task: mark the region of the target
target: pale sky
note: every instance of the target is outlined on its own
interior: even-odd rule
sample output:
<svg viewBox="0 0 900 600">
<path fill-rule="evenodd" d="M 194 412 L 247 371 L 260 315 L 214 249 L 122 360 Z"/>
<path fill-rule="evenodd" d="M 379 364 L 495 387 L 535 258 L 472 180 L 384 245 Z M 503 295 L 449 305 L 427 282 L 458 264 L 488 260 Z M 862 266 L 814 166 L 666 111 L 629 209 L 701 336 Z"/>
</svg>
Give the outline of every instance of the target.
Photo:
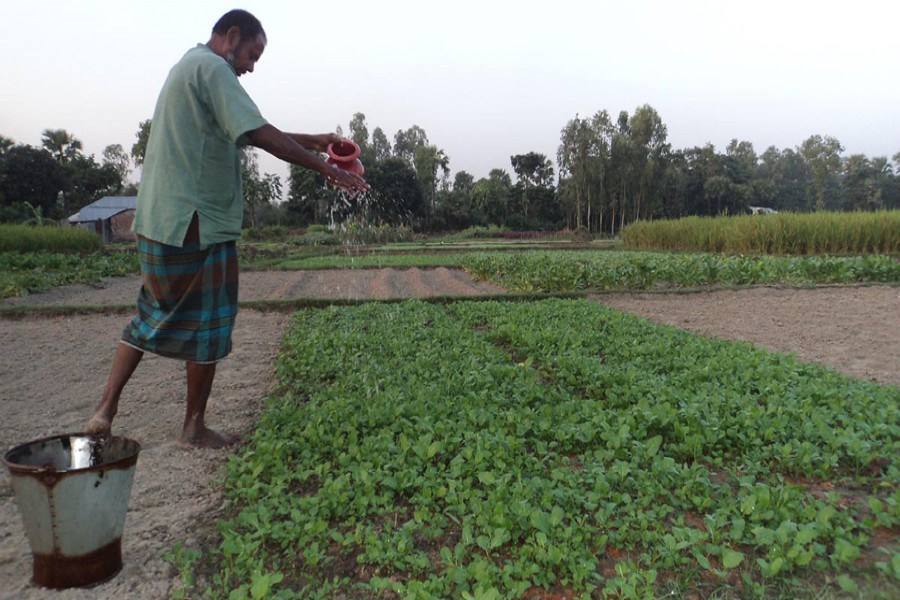
<svg viewBox="0 0 900 600">
<path fill-rule="evenodd" d="M 7 50 L 0 93 L 0 135 L 39 147 L 42 130 L 63 128 L 80 139 L 99 163 L 104 146 L 119 143 L 129 152 L 140 122 L 151 117 L 159 90 L 171 66 L 194 44 L 207 42 L 214 21 L 233 7 L 253 11 L 267 31 L 269 44 L 254 73 L 240 79 L 270 123 L 286 131 L 316 133 L 347 127 L 354 113 L 364 112 L 370 133 L 379 126 L 392 142 L 395 132 L 417 124 L 449 156 L 451 174 L 464 169 L 479 179 L 498 167 L 512 174 L 509 156 L 536 151 L 555 161 L 562 128 L 577 115 L 588 117 L 605 108 L 613 117 L 647 103 L 659 112 L 675 150 L 712 143 L 721 153 L 732 138 L 751 142 L 759 155 L 768 147 L 795 148 L 812 134 L 836 136 L 849 154 L 891 157 L 900 150 L 900 36 L 900 3 L 896 0 L 628 0 L 474 1 L 354 0 L 323 2 L 180 0 L 4 0 L 0 11 Z M 286 178 L 287 169 L 279 160 L 260 158 L 261 169 Z"/>
</svg>

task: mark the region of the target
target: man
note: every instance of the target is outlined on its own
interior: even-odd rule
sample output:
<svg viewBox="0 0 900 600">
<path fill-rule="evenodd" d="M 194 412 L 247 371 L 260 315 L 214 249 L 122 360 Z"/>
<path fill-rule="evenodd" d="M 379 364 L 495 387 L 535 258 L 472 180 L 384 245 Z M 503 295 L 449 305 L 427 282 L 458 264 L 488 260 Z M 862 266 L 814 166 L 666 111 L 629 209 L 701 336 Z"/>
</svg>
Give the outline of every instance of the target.
<svg viewBox="0 0 900 600">
<path fill-rule="evenodd" d="M 329 143 L 341 141 L 336 134 L 287 134 L 267 123 L 237 78 L 252 71 L 266 48 L 267 37 L 259 21 L 247 11 L 232 10 L 215 24 L 209 43 L 192 48 L 170 71 L 155 108 L 143 169 L 134 224 L 142 273 L 142 286 L 137 303 L 138 313 L 124 329 L 100 404 L 86 428 L 91 433 L 110 433 L 122 391 L 146 351 L 187 362 L 187 407 L 179 444 L 186 447 L 222 447 L 235 441 L 228 436 L 209 429 L 203 422 L 217 363 L 231 351 L 231 336 L 237 310 L 238 273 L 235 240 L 240 237 L 243 208 L 241 181 L 240 147 L 251 143 L 281 159 L 318 172 L 327 182 L 354 192 L 369 189 L 362 177 L 328 165 L 315 151 L 323 152 Z"/>
</svg>

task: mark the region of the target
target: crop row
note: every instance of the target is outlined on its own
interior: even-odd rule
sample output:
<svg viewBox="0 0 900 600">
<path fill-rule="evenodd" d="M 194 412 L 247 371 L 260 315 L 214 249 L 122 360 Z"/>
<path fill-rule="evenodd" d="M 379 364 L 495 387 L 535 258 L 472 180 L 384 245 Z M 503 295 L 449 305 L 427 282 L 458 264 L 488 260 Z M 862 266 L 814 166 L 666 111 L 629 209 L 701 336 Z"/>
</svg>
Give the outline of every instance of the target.
<svg viewBox="0 0 900 600">
<path fill-rule="evenodd" d="M 406 254 L 368 254 L 356 256 L 342 254 L 338 255 L 331 255 L 315 256 L 297 259 L 286 259 L 275 264 L 274 268 L 289 270 L 298 269 L 365 268 L 386 268 L 395 267 L 399 268 L 414 267 L 457 267 L 460 262 L 460 255 L 452 254 L 428 253 Z"/>
<path fill-rule="evenodd" d="M 101 283 L 101 278 L 125 275 L 139 271 L 137 255 L 133 253 L 118 252 L 109 254 L 97 253 L 83 255 L 40 252 L 23 253 L 17 252 L 0 252 L 0 298 L 14 297 L 44 291 L 53 287 L 78 283 L 95 285 Z"/>
<path fill-rule="evenodd" d="M 688 288 L 704 286 L 734 286 L 788 284 L 798 285 L 860 283 L 869 282 L 900 283 L 900 262 L 888 256 L 873 255 L 854 257 L 781 257 L 750 255 L 697 254 L 680 254 L 645 252 L 583 251 L 556 251 L 551 252 L 501 253 L 481 253 L 464 256 L 462 265 L 474 277 L 492 282 L 520 292 L 564 292 L 589 289 L 600 290 L 644 290 L 658 288 Z"/>
<path fill-rule="evenodd" d="M 212 596 L 303 598 L 372 597 L 388 589 L 404 598 L 507 598 L 552 588 L 581 597 L 649 597 L 670 591 L 731 589 L 742 596 L 830 580 L 848 589 L 897 585 L 900 559 L 883 534 L 895 537 L 900 519 L 897 454 L 900 449 L 900 389 L 856 380 L 751 346 L 707 339 L 625 315 L 588 301 L 552 300 L 531 303 L 377 304 L 297 312 L 277 363 L 283 394 L 270 400 L 249 446 L 230 462 L 225 486 L 234 511 L 220 526 L 222 544 L 215 556 Z"/>
</svg>

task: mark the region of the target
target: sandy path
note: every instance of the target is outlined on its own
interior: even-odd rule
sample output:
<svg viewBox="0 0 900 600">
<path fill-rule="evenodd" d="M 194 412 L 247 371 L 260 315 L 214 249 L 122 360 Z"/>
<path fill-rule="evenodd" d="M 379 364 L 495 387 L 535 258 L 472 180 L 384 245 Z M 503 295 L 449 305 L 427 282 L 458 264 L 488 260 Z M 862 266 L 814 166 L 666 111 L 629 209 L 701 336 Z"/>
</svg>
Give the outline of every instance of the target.
<svg viewBox="0 0 900 600">
<path fill-rule="evenodd" d="M 504 288 L 488 283 L 475 281 L 462 271 L 441 267 L 424 269 L 338 269 L 303 271 L 245 271 L 240 274 L 240 301 L 301 298 L 348 299 L 365 299 L 418 298 L 443 295 L 455 295 L 460 296 L 504 293 Z M 101 288 L 82 285 L 63 286 L 36 295 L 0 300 L 0 306 L 39 305 L 120 305 L 133 303 L 140 285 L 140 276 L 133 276 L 105 279 Z"/>
<path fill-rule="evenodd" d="M 171 598 L 174 569 L 162 559 L 162 553 L 180 539 L 189 546 L 198 546 L 198 537 L 211 535 L 214 521 L 223 509 L 223 498 L 213 478 L 219 477 L 228 452 L 207 450 L 183 451 L 174 444 L 183 416 L 184 372 L 181 363 L 148 355 L 142 362 L 122 397 L 114 432 L 142 443 L 123 539 L 124 568 L 116 578 L 93 589 L 52 592 L 31 586 L 31 555 L 5 469 L 0 477 L 0 598 L 35 600 L 48 598 L 71 599 Z M 36 438 L 80 430 L 100 396 L 117 341 L 117 334 L 128 319 L 122 316 L 91 315 L 68 318 L 34 318 L 19 320 L 0 320 L 0 335 L 4 342 L 0 357 L 0 401 L 5 410 L 0 426 L 0 446 L 4 449 Z M 235 333 L 233 354 L 220 365 L 207 416 L 211 426 L 231 433 L 248 434 L 274 381 L 271 364 L 290 316 L 244 310 L 240 313 Z"/>
</svg>

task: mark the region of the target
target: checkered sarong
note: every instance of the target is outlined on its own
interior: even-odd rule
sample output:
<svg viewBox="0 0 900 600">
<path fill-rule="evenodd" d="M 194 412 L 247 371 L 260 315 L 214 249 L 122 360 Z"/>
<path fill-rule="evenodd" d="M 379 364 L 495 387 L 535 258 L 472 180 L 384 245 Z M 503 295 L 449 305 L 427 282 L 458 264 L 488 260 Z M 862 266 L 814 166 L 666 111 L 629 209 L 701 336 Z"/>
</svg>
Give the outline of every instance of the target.
<svg viewBox="0 0 900 600">
<path fill-rule="evenodd" d="M 135 348 L 162 356 L 200 363 L 214 363 L 228 355 L 232 346 L 231 336 L 238 308 L 238 268 L 236 244 L 231 241 L 200 248 L 196 214 L 181 248 L 160 243 L 138 236 L 138 250 L 142 274 L 142 286 L 137 301 L 138 313 L 124 329 L 121 341 Z"/>
</svg>

